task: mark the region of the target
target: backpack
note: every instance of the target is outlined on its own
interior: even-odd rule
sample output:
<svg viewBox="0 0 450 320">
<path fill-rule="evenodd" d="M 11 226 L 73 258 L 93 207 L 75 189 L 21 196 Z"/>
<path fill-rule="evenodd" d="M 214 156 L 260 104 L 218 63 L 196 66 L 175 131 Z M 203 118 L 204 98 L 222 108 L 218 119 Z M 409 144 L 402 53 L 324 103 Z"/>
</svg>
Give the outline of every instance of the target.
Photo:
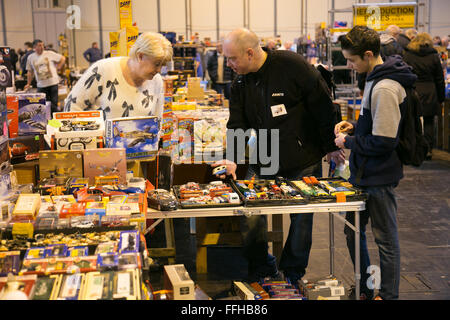
<svg viewBox="0 0 450 320">
<path fill-rule="evenodd" d="M 404 87 L 406 94 L 406 99 L 400 104 L 401 118 L 399 128 L 399 142 L 396 148 L 397 154 L 401 162 L 405 165 L 420 166 L 425 159 L 428 149 L 428 145 L 423 135 L 423 130 L 421 116 L 422 105 L 415 89 L 411 87 L 407 88 Z M 369 99 L 369 108 L 371 108 L 371 98 L 373 89 L 377 83 L 384 79 L 381 78 L 374 81 L 370 90 Z"/>
</svg>

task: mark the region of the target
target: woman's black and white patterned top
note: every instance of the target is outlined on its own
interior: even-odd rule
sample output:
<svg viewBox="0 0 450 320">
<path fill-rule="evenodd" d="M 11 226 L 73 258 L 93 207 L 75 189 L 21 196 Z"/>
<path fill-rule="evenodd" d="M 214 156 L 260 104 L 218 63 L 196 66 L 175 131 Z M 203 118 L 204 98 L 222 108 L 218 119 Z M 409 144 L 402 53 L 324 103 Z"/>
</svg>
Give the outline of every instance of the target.
<svg viewBox="0 0 450 320">
<path fill-rule="evenodd" d="M 163 81 L 160 74 L 155 75 L 152 80 L 147 80 L 139 87 L 135 87 L 126 82 L 121 69 L 120 62 L 125 57 L 112 57 L 114 58 L 103 59 L 98 61 L 91 66 L 84 73 L 72 89 L 65 101 L 64 112 L 75 111 L 103 110 L 106 119 L 123 117 L 146 116 L 156 116 L 160 119 L 162 118 L 164 99 L 164 88 Z"/>
</svg>

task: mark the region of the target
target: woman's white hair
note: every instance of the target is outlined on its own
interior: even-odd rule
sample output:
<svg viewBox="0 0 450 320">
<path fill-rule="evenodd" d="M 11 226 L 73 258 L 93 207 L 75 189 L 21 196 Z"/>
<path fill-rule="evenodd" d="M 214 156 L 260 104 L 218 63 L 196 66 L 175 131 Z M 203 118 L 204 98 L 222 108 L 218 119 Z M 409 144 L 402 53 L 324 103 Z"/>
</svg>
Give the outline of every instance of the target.
<svg viewBox="0 0 450 320">
<path fill-rule="evenodd" d="M 142 53 L 152 58 L 156 59 L 161 60 L 165 63 L 171 60 L 173 53 L 173 49 L 171 43 L 161 34 L 153 32 L 143 32 L 137 39 L 135 43 L 130 50 L 129 55 L 132 58 L 137 58 L 138 53 Z"/>
</svg>

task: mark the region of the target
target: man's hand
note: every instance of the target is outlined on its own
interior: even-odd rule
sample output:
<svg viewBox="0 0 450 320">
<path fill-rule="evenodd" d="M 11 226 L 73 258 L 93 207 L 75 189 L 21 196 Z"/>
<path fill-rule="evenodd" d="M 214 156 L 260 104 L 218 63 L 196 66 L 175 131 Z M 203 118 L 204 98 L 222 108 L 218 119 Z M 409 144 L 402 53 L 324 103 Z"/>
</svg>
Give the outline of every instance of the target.
<svg viewBox="0 0 450 320">
<path fill-rule="evenodd" d="M 211 165 L 213 167 L 222 166 L 226 166 L 226 174 L 225 174 L 218 176 L 221 179 L 225 179 L 226 175 L 231 175 L 234 181 L 235 180 L 237 179 L 236 174 L 237 164 L 232 161 L 228 160 L 221 160 L 216 162 Z"/>
<path fill-rule="evenodd" d="M 330 163 L 332 159 L 336 164 L 344 163 L 345 161 L 345 154 L 344 150 L 341 149 L 336 151 L 328 153 L 326 157 L 328 163 Z"/>
<path fill-rule="evenodd" d="M 336 135 L 335 143 L 337 147 L 342 148 L 340 149 L 344 149 L 345 148 L 344 144 L 345 142 L 345 138 L 347 135 L 343 133 L 340 133 Z"/>
<path fill-rule="evenodd" d="M 31 87 L 31 85 L 30 84 L 26 84 L 24 87 L 24 91 L 26 91 L 30 89 Z"/>
<path fill-rule="evenodd" d="M 336 136 L 340 133 L 344 132 L 348 134 L 350 134 L 352 133 L 354 129 L 353 125 L 349 122 L 345 121 L 342 121 L 335 125 L 335 127 L 334 132 Z"/>
</svg>

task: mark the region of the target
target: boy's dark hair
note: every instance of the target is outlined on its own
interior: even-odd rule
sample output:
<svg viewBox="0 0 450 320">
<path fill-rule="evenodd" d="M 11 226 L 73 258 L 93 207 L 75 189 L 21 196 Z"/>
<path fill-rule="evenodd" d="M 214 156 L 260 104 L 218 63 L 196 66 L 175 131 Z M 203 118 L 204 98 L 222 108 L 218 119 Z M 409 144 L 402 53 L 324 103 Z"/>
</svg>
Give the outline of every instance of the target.
<svg viewBox="0 0 450 320">
<path fill-rule="evenodd" d="M 355 26 L 344 36 L 339 38 L 341 45 L 342 50 L 347 50 L 353 55 L 358 55 L 363 59 L 365 51 L 372 51 L 375 57 L 378 57 L 380 53 L 380 38 L 378 34 L 375 30 L 371 29 L 366 26 Z"/>
<path fill-rule="evenodd" d="M 24 43 L 25 46 L 29 48 L 33 48 L 33 44 L 30 42 L 28 41 Z"/>
<path fill-rule="evenodd" d="M 37 40 L 34 40 L 32 44 L 33 44 L 33 46 L 34 48 L 37 44 L 42 43 L 43 43 L 43 41 L 39 39 L 35 39 Z"/>
</svg>

